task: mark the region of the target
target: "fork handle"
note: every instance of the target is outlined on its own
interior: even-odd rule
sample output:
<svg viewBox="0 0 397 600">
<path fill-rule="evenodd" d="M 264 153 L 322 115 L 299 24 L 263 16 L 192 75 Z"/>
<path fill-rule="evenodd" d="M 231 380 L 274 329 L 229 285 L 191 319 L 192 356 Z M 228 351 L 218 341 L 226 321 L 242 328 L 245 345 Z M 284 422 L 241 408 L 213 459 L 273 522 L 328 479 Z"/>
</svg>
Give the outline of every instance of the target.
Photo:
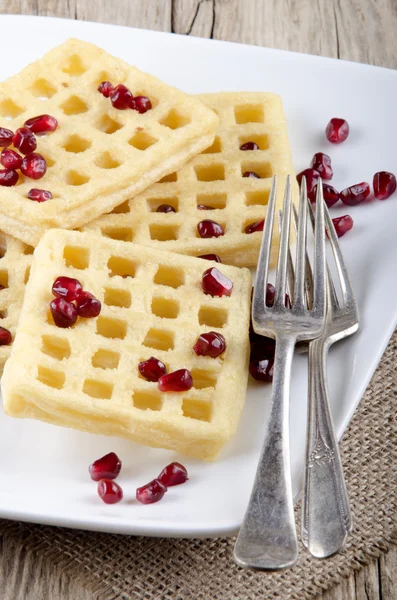
<svg viewBox="0 0 397 600">
<path fill-rule="evenodd" d="M 302 542 L 314 557 L 325 558 L 341 550 L 352 527 L 352 521 L 347 491 L 344 479 L 338 443 L 335 434 L 332 417 L 330 413 L 325 374 L 328 351 L 331 344 L 330 340 L 318 338 L 309 344 L 309 394 L 308 421 L 302 525 Z"/>
<path fill-rule="evenodd" d="M 235 560 L 240 566 L 270 570 L 280 569 L 293 565 L 298 557 L 298 551 L 292 492 L 289 445 L 289 395 L 291 368 L 295 342 L 294 338 L 285 335 L 277 337 L 274 366 L 271 410 L 264 444 L 257 469 L 254 485 L 247 510 L 235 545 L 234 554 Z"/>
</svg>

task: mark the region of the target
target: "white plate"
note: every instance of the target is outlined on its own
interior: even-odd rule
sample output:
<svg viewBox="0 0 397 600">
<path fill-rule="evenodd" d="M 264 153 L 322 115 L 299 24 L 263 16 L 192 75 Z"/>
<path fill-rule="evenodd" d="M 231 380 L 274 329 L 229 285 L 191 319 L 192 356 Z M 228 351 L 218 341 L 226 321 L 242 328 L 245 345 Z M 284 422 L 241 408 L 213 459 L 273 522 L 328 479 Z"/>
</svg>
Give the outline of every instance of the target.
<svg viewBox="0 0 397 600">
<path fill-rule="evenodd" d="M 85 434 L 32 421 L 13 419 L 0 415 L 0 517 L 103 531 L 160 536 L 213 536 L 236 533 L 248 501 L 269 408 L 270 387 L 250 384 L 246 405 L 237 434 L 214 465 L 188 460 L 167 451 L 149 449 L 122 440 Z M 333 183 L 337 189 L 365 180 L 372 183 L 372 175 L 379 170 L 396 171 L 395 142 L 397 135 L 397 73 L 386 69 L 287 52 L 92 23 L 32 17 L 0 16 L 3 49 L 12 48 L 0 67 L 0 79 L 19 71 L 26 64 L 69 37 L 78 37 L 94 43 L 190 93 L 230 90 L 274 91 L 281 94 L 287 115 L 295 165 L 298 171 L 308 166 L 314 151 L 327 151 L 332 157 L 335 176 Z M 342 434 L 359 402 L 397 322 L 395 263 L 397 253 L 397 200 L 395 196 L 384 202 L 374 200 L 358 207 L 339 207 L 333 211 L 334 216 L 350 213 L 354 219 L 354 228 L 341 242 L 359 304 L 361 319 L 361 332 L 330 350 L 329 379 L 333 413 L 338 435 Z M 305 434 L 307 373 L 305 357 L 295 357 L 291 393 L 291 448 L 294 492 L 298 495 L 301 485 Z M 125 502 L 112 506 L 104 505 L 97 496 L 95 483 L 90 480 L 87 469 L 91 461 L 110 451 L 115 451 L 123 459 L 123 470 L 119 480 L 125 491 Z M 149 506 L 142 506 L 134 500 L 135 488 L 155 477 L 164 465 L 175 459 L 187 464 L 190 475 L 189 483 L 170 490 L 160 503 Z M 333 115 L 346 118 L 352 128 L 347 142 L 338 147 L 328 144 L 323 133 L 326 124 Z"/>
</svg>

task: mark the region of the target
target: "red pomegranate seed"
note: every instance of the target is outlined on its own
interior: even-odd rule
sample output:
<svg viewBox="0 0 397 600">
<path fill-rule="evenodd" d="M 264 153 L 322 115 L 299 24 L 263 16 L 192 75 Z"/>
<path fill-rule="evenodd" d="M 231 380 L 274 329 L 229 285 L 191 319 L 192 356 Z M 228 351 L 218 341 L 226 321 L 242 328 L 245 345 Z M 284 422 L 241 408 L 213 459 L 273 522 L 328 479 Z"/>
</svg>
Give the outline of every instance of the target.
<svg viewBox="0 0 397 600">
<path fill-rule="evenodd" d="M 353 222 L 352 218 L 348 215 L 343 215 L 345 216 L 334 218 L 332 220 L 338 237 L 342 237 L 347 231 L 351 230 L 353 226 Z"/>
<path fill-rule="evenodd" d="M 217 332 L 211 331 L 211 332 L 200 334 L 196 342 L 193 347 L 194 352 L 199 356 L 209 356 L 215 358 L 221 355 L 226 349 L 226 344 L 224 336 Z"/>
<path fill-rule="evenodd" d="M 0 327 L 0 346 L 9 345 L 12 343 L 12 336 L 11 332 L 7 329 L 2 327 Z"/>
<path fill-rule="evenodd" d="M 1 164 L 7 169 L 15 170 L 20 169 L 22 161 L 22 156 L 13 150 L 8 148 L 4 148 L 1 153 L 0 160 Z"/>
<path fill-rule="evenodd" d="M 210 260 L 220 263 L 222 262 L 219 256 L 215 254 L 204 254 L 206 255 L 201 255 L 197 257 L 206 260 Z"/>
<path fill-rule="evenodd" d="M 7 147 L 11 145 L 13 140 L 14 134 L 14 132 L 6 128 L 2 127 L 0 127 L 0 147 Z"/>
<path fill-rule="evenodd" d="M 45 174 L 47 169 L 47 165 L 46 161 L 43 156 L 37 153 L 30 153 L 25 156 L 22 161 L 21 166 L 21 172 L 26 176 L 32 179 L 36 180 L 42 178 Z"/>
<path fill-rule="evenodd" d="M 204 293 L 213 296 L 230 296 L 232 292 L 233 287 L 233 283 L 216 268 L 213 267 L 208 269 L 203 273 L 202 280 L 202 289 Z"/>
<path fill-rule="evenodd" d="M 328 184 L 323 184 L 323 197 L 326 204 L 329 209 L 339 200 L 339 192 L 335 188 Z M 317 184 L 313 190 L 311 195 L 309 197 L 312 203 L 316 201 L 317 188 Z"/>
<path fill-rule="evenodd" d="M 28 193 L 28 198 L 35 201 L 39 202 L 43 202 L 52 199 L 52 194 L 50 191 L 34 188 L 32 188 Z"/>
<path fill-rule="evenodd" d="M 176 211 L 174 207 L 168 204 L 162 204 L 157 207 L 156 212 L 161 213 L 176 213 Z"/>
<path fill-rule="evenodd" d="M 341 143 L 346 140 L 349 134 L 349 125 L 347 121 L 343 119 L 339 118 L 332 118 L 328 124 L 325 131 L 327 139 L 332 143 L 337 144 Z"/>
<path fill-rule="evenodd" d="M 186 468 L 181 464 L 177 462 L 172 462 L 163 469 L 158 477 L 158 481 L 164 485 L 164 486 L 169 487 L 181 484 L 188 480 L 188 473 Z"/>
<path fill-rule="evenodd" d="M 157 479 L 155 479 L 143 486 L 136 489 L 136 499 L 143 504 L 149 504 L 154 503 L 162 499 L 167 489 L 165 485 Z"/>
<path fill-rule="evenodd" d="M 104 478 L 107 479 L 115 479 L 119 475 L 122 466 L 122 462 L 114 452 L 111 452 L 94 461 L 89 467 L 89 473 L 92 480 L 97 481 Z"/>
<path fill-rule="evenodd" d="M 190 390 L 192 388 L 193 382 L 192 376 L 189 370 L 185 369 L 179 369 L 179 370 L 163 375 L 158 379 L 158 387 L 160 391 L 167 392 L 178 392 Z"/>
<path fill-rule="evenodd" d="M 24 126 L 27 128 L 33 133 L 40 136 L 57 130 L 58 122 L 56 118 L 52 116 L 47 114 L 43 114 L 29 119 L 25 122 Z"/>
<path fill-rule="evenodd" d="M 260 219 L 262 220 L 257 221 L 246 226 L 245 231 L 246 234 L 250 234 L 263 231 L 264 227 L 264 219 Z"/>
<path fill-rule="evenodd" d="M 202 204 L 198 204 L 197 207 L 198 210 L 213 210 L 216 208 L 206 205 Z"/>
<path fill-rule="evenodd" d="M 365 200 L 369 196 L 370 192 L 370 185 L 366 182 L 362 182 L 349 187 L 341 191 L 339 196 L 343 203 L 350 206 L 354 206 L 359 204 Z"/>
<path fill-rule="evenodd" d="M 105 98 L 109 98 L 110 94 L 114 89 L 114 87 L 112 83 L 108 81 L 105 81 L 101 82 L 97 89 Z"/>
<path fill-rule="evenodd" d="M 128 88 L 122 84 L 118 84 L 110 93 L 110 99 L 113 106 L 117 109 L 121 110 L 125 110 L 129 108 L 133 98 L 132 94 Z"/>
<path fill-rule="evenodd" d="M 76 300 L 81 293 L 83 289 L 81 283 L 76 279 L 65 276 L 59 276 L 54 282 L 52 288 L 52 292 L 55 296 L 59 297 L 63 297 L 66 301 L 70 302 Z"/>
<path fill-rule="evenodd" d="M 249 141 L 240 146 L 240 150 L 244 151 L 248 151 L 259 150 L 259 147 L 255 142 Z"/>
<path fill-rule="evenodd" d="M 246 178 L 256 178 L 260 179 L 261 177 L 255 172 L 251 171 L 247 171 L 243 173 L 243 177 Z"/>
<path fill-rule="evenodd" d="M 72 303 L 67 301 L 61 297 L 57 297 L 51 301 L 50 306 L 51 312 L 56 326 L 63 328 L 69 328 L 75 324 L 78 316 L 76 306 Z"/>
<path fill-rule="evenodd" d="M 319 172 L 311 168 L 309 168 L 304 170 L 297 175 L 297 180 L 300 186 L 303 175 L 306 179 L 307 195 L 312 198 L 313 191 L 318 182 L 319 176 Z"/>
<path fill-rule="evenodd" d="M 207 238 L 220 237 L 224 235 L 224 230 L 222 226 L 214 221 L 207 219 L 209 220 L 204 220 L 198 223 L 197 228 L 199 234 L 201 238 Z"/>
<path fill-rule="evenodd" d="M 375 174 L 373 178 L 373 184 L 374 194 L 377 199 L 384 200 L 389 198 L 396 190 L 397 184 L 396 177 L 393 173 L 382 171 Z"/>
<path fill-rule="evenodd" d="M 271 284 L 269 283 L 267 284 L 266 293 L 266 305 L 271 308 L 274 304 L 275 299 L 276 291 L 275 287 Z M 287 293 L 285 296 L 285 306 L 291 310 L 292 306 L 289 295 Z"/>
<path fill-rule="evenodd" d="M 25 155 L 33 152 L 37 149 L 37 144 L 35 136 L 26 126 L 21 128 L 17 129 L 13 137 L 13 144 L 15 148 Z"/>
<path fill-rule="evenodd" d="M 135 96 L 130 104 L 130 108 L 136 110 L 141 114 L 145 113 L 149 110 L 152 109 L 152 104 L 149 98 L 145 96 Z"/>
<path fill-rule="evenodd" d="M 86 291 L 82 291 L 78 296 L 76 300 L 76 304 L 78 315 L 83 318 L 95 318 L 100 314 L 101 310 L 101 303 L 95 296 L 90 293 Z"/>
<path fill-rule="evenodd" d="M 9 187 L 14 186 L 18 182 L 19 176 L 17 172 L 13 170 L 6 169 L 4 170 L 0 170 L 0 186 L 4 186 Z"/>
<path fill-rule="evenodd" d="M 311 167 L 316 171 L 317 171 L 323 180 L 328 180 L 332 179 L 333 175 L 333 171 L 331 165 L 331 158 L 325 153 L 320 152 L 315 154 L 311 162 Z"/>
<path fill-rule="evenodd" d="M 267 382 L 272 382 L 274 369 L 274 358 L 263 358 L 261 359 L 256 359 L 250 362 L 249 367 L 249 372 L 252 377 L 256 380 Z"/>
<path fill-rule="evenodd" d="M 98 486 L 97 488 L 98 494 L 105 504 L 114 504 L 120 502 L 123 498 L 123 491 L 121 487 L 114 481 L 110 479 L 102 479 L 98 482 Z"/>
<path fill-rule="evenodd" d="M 153 382 L 157 382 L 161 376 L 165 375 L 167 371 L 166 367 L 163 362 L 156 358 L 152 356 L 148 360 L 140 362 L 138 365 L 139 373 L 147 380 Z"/>
</svg>

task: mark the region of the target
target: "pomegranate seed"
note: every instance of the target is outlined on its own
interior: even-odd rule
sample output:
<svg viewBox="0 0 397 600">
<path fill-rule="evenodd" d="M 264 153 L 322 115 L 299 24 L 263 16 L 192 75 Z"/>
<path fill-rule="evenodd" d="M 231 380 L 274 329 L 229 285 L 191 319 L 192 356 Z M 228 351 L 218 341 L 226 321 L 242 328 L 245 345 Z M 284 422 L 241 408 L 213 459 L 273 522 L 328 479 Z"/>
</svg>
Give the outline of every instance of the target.
<svg viewBox="0 0 397 600">
<path fill-rule="evenodd" d="M 74 325 L 77 319 L 77 310 L 76 306 L 72 303 L 67 301 L 61 297 L 56 297 L 50 304 L 51 312 L 56 326 L 63 328 L 68 328 Z"/>
<path fill-rule="evenodd" d="M 189 370 L 185 369 L 179 369 L 179 370 L 166 374 L 162 375 L 158 380 L 158 387 L 160 391 L 167 392 L 177 392 L 190 390 L 192 388 L 193 382 L 192 376 Z"/>
<path fill-rule="evenodd" d="M 219 356 L 224 352 L 226 348 L 226 344 L 224 336 L 219 333 L 213 331 L 201 334 L 200 335 L 193 347 L 194 352 L 199 356 L 209 356 L 215 358 Z"/>
<path fill-rule="evenodd" d="M 163 469 L 158 477 L 158 481 L 164 485 L 164 486 L 169 487 L 181 484 L 188 480 L 188 473 L 186 468 L 181 464 L 177 462 L 172 462 Z"/>
<path fill-rule="evenodd" d="M 370 185 L 366 182 L 362 182 L 349 187 L 341 191 L 339 196 L 343 203 L 350 206 L 354 206 L 359 204 L 365 200 L 369 196 L 370 192 Z"/>
<path fill-rule="evenodd" d="M 97 481 L 104 478 L 107 479 L 115 479 L 119 475 L 122 466 L 122 462 L 114 452 L 111 452 L 94 461 L 89 467 L 89 473 L 92 480 Z"/>
<path fill-rule="evenodd" d="M 311 162 L 311 167 L 316 171 L 317 171 L 323 180 L 328 180 L 332 179 L 333 175 L 333 171 L 331 165 L 331 158 L 325 153 L 320 152 L 315 154 Z"/>
<path fill-rule="evenodd" d="M 50 191 L 34 188 L 32 188 L 28 193 L 28 198 L 35 201 L 39 202 L 43 202 L 52 199 L 52 194 Z"/>
<path fill-rule="evenodd" d="M 211 220 L 204 220 L 199 222 L 197 226 L 198 232 L 201 238 L 206 238 L 219 237 L 224 235 L 224 231 L 223 227 L 219 224 Z"/>
<path fill-rule="evenodd" d="M 14 132 L 6 128 L 2 127 L 0 127 L 0 147 L 7 147 L 11 145 L 14 136 Z"/>
<path fill-rule="evenodd" d="M 308 196 L 312 198 L 313 191 L 318 182 L 319 176 L 319 172 L 311 168 L 309 168 L 304 170 L 297 175 L 297 180 L 300 186 L 303 175 L 306 179 L 306 184 Z"/>
<path fill-rule="evenodd" d="M 152 104 L 149 98 L 145 96 L 135 96 L 130 104 L 130 108 L 136 110 L 141 114 L 145 113 L 149 110 L 152 109 Z"/>
<path fill-rule="evenodd" d="M 43 114 L 29 119 L 25 122 L 24 126 L 30 130 L 33 133 L 40 136 L 41 135 L 55 131 L 58 125 L 58 122 L 56 118 L 52 116 L 47 114 Z"/>
<path fill-rule="evenodd" d="M 153 382 L 157 382 L 161 376 L 165 375 L 167 371 L 166 367 L 163 362 L 152 356 L 148 360 L 140 362 L 138 365 L 139 373 L 147 380 Z"/>
<path fill-rule="evenodd" d="M 13 146 L 23 154 L 28 154 L 32 152 L 37 149 L 37 144 L 35 136 L 26 126 L 21 128 L 17 129 L 13 137 Z"/>
<path fill-rule="evenodd" d="M 11 332 L 7 329 L 2 327 L 0 327 L 0 346 L 9 345 L 12 343 L 12 336 Z"/>
<path fill-rule="evenodd" d="M 250 234 L 263 231 L 264 227 L 264 219 L 252 223 L 245 228 L 245 233 Z"/>
<path fill-rule="evenodd" d="M 154 503 L 162 499 L 167 489 L 165 485 L 156 478 L 147 484 L 141 487 L 137 488 L 136 493 L 136 499 L 143 504 L 149 504 Z"/>
<path fill-rule="evenodd" d="M 266 293 L 266 305 L 271 308 L 274 304 L 275 299 L 276 291 L 275 287 L 271 284 L 269 283 L 267 284 Z M 292 306 L 289 295 L 287 293 L 285 296 L 285 306 L 291 310 Z"/>
<path fill-rule="evenodd" d="M 208 269 L 203 273 L 202 280 L 202 289 L 204 293 L 213 296 L 230 296 L 232 292 L 233 286 L 232 281 L 222 274 L 217 268 L 213 267 Z"/>
<path fill-rule="evenodd" d="M 389 198 L 396 190 L 397 185 L 396 180 L 396 176 L 389 172 L 384 171 L 375 173 L 373 180 L 373 184 L 374 194 L 377 199 L 384 200 Z"/>
<path fill-rule="evenodd" d="M 261 359 L 256 359 L 250 362 L 249 367 L 249 372 L 252 377 L 256 380 L 267 382 L 269 383 L 272 382 L 274 369 L 274 358 L 263 358 Z"/>
<path fill-rule="evenodd" d="M 206 260 L 210 260 L 220 263 L 222 262 L 219 256 L 215 254 L 204 254 L 206 255 L 201 255 L 197 257 Z"/>
<path fill-rule="evenodd" d="M 109 98 L 110 94 L 114 89 L 114 87 L 112 83 L 108 81 L 105 81 L 101 82 L 97 89 L 105 98 Z"/>
<path fill-rule="evenodd" d="M 249 141 L 240 146 L 240 150 L 244 151 L 248 151 L 259 150 L 259 147 L 255 142 Z"/>
<path fill-rule="evenodd" d="M 86 291 L 82 291 L 78 296 L 76 300 L 76 304 L 78 315 L 83 318 L 95 318 L 100 314 L 101 310 L 101 303 L 95 296 L 90 293 Z"/>
<path fill-rule="evenodd" d="M 339 192 L 335 188 L 328 184 L 323 184 L 323 197 L 326 204 L 329 209 L 339 200 Z M 317 184 L 313 190 L 310 196 L 309 195 L 311 202 L 315 202 L 316 200 L 317 188 Z"/>
<path fill-rule="evenodd" d="M 176 213 L 176 211 L 174 207 L 168 204 L 162 204 L 157 207 L 156 212 L 161 213 L 172 213 L 170 212 Z"/>
<path fill-rule="evenodd" d="M 105 504 L 114 504 L 120 502 L 123 498 L 123 491 L 121 487 L 114 481 L 110 479 L 102 479 L 98 482 L 98 486 L 97 488 L 98 494 Z"/>
<path fill-rule="evenodd" d="M 42 178 L 45 174 L 47 169 L 47 165 L 46 161 L 43 156 L 37 153 L 30 153 L 25 156 L 22 161 L 21 166 L 21 172 L 28 177 L 35 180 Z"/>
<path fill-rule="evenodd" d="M 353 226 L 353 222 L 352 218 L 348 215 L 344 215 L 344 216 L 332 219 L 336 232 L 338 237 L 342 237 L 347 231 L 351 230 Z"/>
<path fill-rule="evenodd" d="M 19 176 L 17 172 L 13 170 L 6 169 L 4 170 L 0 170 L 0 186 L 4 186 L 8 187 L 13 186 L 18 182 Z"/>
<path fill-rule="evenodd" d="M 260 179 L 261 177 L 255 172 L 249 171 L 247 171 L 243 173 L 243 177 L 248 178 L 255 178 Z"/>
<path fill-rule="evenodd" d="M 1 164 L 7 169 L 15 170 L 20 169 L 22 161 L 22 156 L 13 150 L 8 148 L 4 148 L 1 153 L 0 160 Z"/>
<path fill-rule="evenodd" d="M 197 207 L 198 210 L 213 210 L 216 208 L 206 205 L 202 204 L 198 204 Z"/>
<path fill-rule="evenodd" d="M 117 109 L 122 110 L 128 109 L 133 98 L 132 94 L 128 88 L 122 84 L 118 84 L 110 93 L 110 97 L 112 105 Z"/>
<path fill-rule="evenodd" d="M 327 139 L 332 143 L 337 144 L 341 143 L 346 140 L 349 134 L 349 125 L 347 121 L 343 119 L 339 118 L 332 118 L 328 124 L 325 131 Z"/>
<path fill-rule="evenodd" d="M 52 292 L 55 296 L 64 298 L 68 302 L 76 300 L 81 293 L 83 289 L 81 283 L 76 279 L 65 276 L 59 276 L 54 282 L 52 288 Z"/>
</svg>

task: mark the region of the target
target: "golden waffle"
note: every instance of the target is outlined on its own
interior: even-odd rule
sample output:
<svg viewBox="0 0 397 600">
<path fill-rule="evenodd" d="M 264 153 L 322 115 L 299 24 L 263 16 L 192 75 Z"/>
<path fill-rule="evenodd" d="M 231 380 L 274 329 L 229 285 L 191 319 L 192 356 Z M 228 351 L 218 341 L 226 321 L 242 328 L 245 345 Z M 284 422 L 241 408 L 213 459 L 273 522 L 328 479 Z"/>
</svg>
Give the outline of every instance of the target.
<svg viewBox="0 0 397 600">
<path fill-rule="evenodd" d="M 32 260 L 33 248 L 24 244 L 18 240 L 0 232 L 0 326 L 9 330 L 14 337 L 23 301 L 25 289 L 25 285 L 29 277 L 30 268 Z M 11 346 L 0 346 L 0 373 L 10 353 Z"/>
<path fill-rule="evenodd" d="M 212 297 L 201 292 L 202 273 L 215 263 L 174 254 L 85 233 L 53 230 L 46 233 L 36 250 L 17 332 L 10 357 L 5 367 L 2 383 L 5 412 L 12 416 L 37 418 L 51 423 L 102 434 L 122 436 L 147 445 L 173 449 L 194 457 L 212 459 L 235 432 L 246 394 L 249 343 L 248 339 L 251 278 L 248 270 L 218 264 L 220 271 L 234 282 L 231 297 Z M 79 319 L 73 328 L 63 329 L 54 326 L 49 311 L 52 282 L 60 275 L 75 277 L 102 302 L 102 312 L 96 319 Z M 182 368 L 191 370 L 195 387 L 184 393 L 160 393 L 157 384 L 146 381 L 138 375 L 138 363 L 153 355 L 163 361 L 170 372 Z M 196 355 L 191 349 L 201 332 L 220 331 L 226 340 L 227 348 L 224 355 L 215 359 Z"/>
<path fill-rule="evenodd" d="M 242 92 L 238 93 L 214 93 L 196 97 L 219 115 L 220 123 L 213 145 L 176 172 L 153 185 L 140 195 L 118 207 L 110 215 L 103 215 L 83 229 L 99 232 L 108 237 L 130 241 L 160 249 L 197 256 L 210 253 L 218 254 L 225 263 L 241 266 L 256 266 L 262 233 L 245 234 L 245 227 L 264 218 L 273 175 L 278 175 L 278 208 L 282 207 L 282 193 L 286 174 L 291 175 L 294 197 L 298 190 L 288 141 L 287 128 L 280 97 L 269 93 Z M 222 225 L 226 233 L 222 237 L 202 239 L 198 236 L 197 225 L 203 219 L 211 219 Z M 165 203 L 173 206 L 177 213 L 156 213 L 157 206 Z M 240 146 L 251 140 L 259 146 L 259 150 L 241 151 Z M 275 262 L 279 234 L 274 234 L 273 262 Z M 241 177 L 247 171 L 256 172 L 262 179 Z M 216 210 L 197 210 L 199 204 L 211 207 Z"/>
<path fill-rule="evenodd" d="M 89 43 L 71 39 L 52 50 L 43 57 L 0 85 L 0 125 L 15 130 L 31 117 L 47 113 L 57 118 L 59 125 L 55 132 L 38 138 L 37 152 L 46 158 L 49 169 L 42 179 L 35 181 L 20 176 L 20 184 L 12 188 L 0 187 L 1 230 L 35 247 L 46 228 L 76 228 L 104 213 L 108 212 L 128 198 L 132 197 L 165 175 L 181 167 L 184 162 L 211 144 L 218 121 L 216 115 L 197 100 L 173 88 Z M 97 90 L 98 84 L 104 80 L 125 84 L 136 95 L 148 95 L 154 108 L 142 115 L 134 110 L 117 110 Z M 27 198 L 28 190 L 37 187 L 51 191 L 54 199 L 39 204 Z"/>
</svg>

